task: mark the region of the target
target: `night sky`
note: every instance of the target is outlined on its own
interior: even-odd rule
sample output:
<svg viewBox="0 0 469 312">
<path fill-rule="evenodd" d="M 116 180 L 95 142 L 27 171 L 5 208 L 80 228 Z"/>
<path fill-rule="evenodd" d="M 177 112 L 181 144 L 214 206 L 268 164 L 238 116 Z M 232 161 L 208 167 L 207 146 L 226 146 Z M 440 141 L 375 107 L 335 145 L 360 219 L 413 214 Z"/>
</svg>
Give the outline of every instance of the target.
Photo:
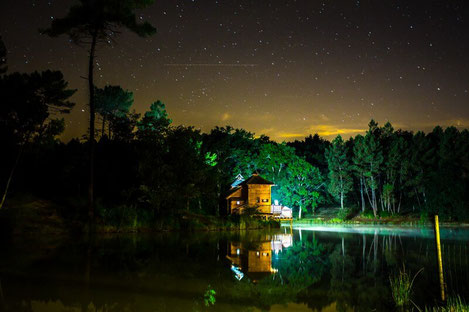
<svg viewBox="0 0 469 312">
<path fill-rule="evenodd" d="M 157 35 L 143 39 L 124 31 L 115 44 L 101 45 L 98 50 L 96 64 L 96 84 L 101 87 L 107 84 L 117 84 L 135 93 L 134 109 L 143 113 L 153 101 L 162 100 L 175 124 L 192 125 L 206 132 L 216 125 L 241 127 L 257 134 L 265 134 L 278 141 L 299 139 L 316 132 L 329 139 L 339 133 L 346 137 L 363 132 L 372 117 L 381 124 L 389 120 L 396 128 L 430 131 L 435 125 L 469 127 L 469 1 L 292 1 L 164 0 L 157 0 L 154 5 L 138 13 L 139 17 L 152 23 L 157 29 Z M 79 76 L 87 76 L 87 48 L 77 47 L 65 36 L 53 39 L 39 34 L 38 29 L 48 27 L 53 18 L 64 17 L 73 0 L 0 0 L 0 32 L 7 47 L 9 71 L 28 72 L 47 69 L 62 70 L 71 87 L 80 89 L 73 99 L 77 104 L 71 115 L 66 117 L 67 127 L 63 139 L 84 135 L 87 128 L 87 82 Z"/>
</svg>

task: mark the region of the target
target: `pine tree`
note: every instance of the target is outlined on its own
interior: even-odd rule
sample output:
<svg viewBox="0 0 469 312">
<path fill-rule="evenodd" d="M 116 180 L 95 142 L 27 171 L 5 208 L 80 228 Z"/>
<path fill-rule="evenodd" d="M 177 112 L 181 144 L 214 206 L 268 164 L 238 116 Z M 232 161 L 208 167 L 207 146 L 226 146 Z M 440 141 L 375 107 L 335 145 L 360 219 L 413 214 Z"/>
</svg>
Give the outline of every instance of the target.
<svg viewBox="0 0 469 312">
<path fill-rule="evenodd" d="M 54 19 L 50 27 L 42 32 L 52 37 L 57 37 L 63 34 L 68 35 L 75 44 L 80 45 L 89 44 L 88 71 L 89 107 L 90 118 L 89 137 L 89 166 L 88 211 L 90 220 L 94 220 L 94 160 L 95 138 L 95 101 L 94 68 L 96 47 L 98 43 L 115 41 L 114 37 L 119 34 L 118 29 L 125 28 L 135 33 L 141 37 L 149 36 L 155 33 L 156 29 L 147 22 L 139 23 L 135 11 L 146 7 L 153 3 L 154 0 L 80 0 L 78 4 L 72 6 L 67 15 L 63 18 Z"/>
<path fill-rule="evenodd" d="M 366 186 L 369 187 L 371 194 L 371 198 L 367 191 L 367 193 L 375 218 L 377 216 L 378 206 L 377 192 L 379 184 L 378 178 L 380 171 L 380 167 L 383 161 L 383 157 L 381 147 L 378 140 L 371 130 L 366 134 L 364 141 L 364 157 L 365 171 L 364 173 L 366 182 L 365 186 Z M 365 191 L 367 188 L 365 187 Z"/>
<path fill-rule="evenodd" d="M 111 140 L 111 131 L 112 127 L 111 122 L 116 118 L 124 118 L 129 112 L 130 108 L 133 104 L 134 101 L 132 92 L 123 89 L 119 86 L 106 86 L 103 88 L 96 88 L 95 92 L 95 96 L 96 110 L 102 117 L 102 132 L 101 137 L 105 136 L 105 132 L 106 120 L 108 123 L 108 136 Z"/>
<path fill-rule="evenodd" d="M 333 196 L 340 199 L 341 209 L 344 209 L 344 202 L 346 195 L 352 188 L 351 167 L 347 157 L 347 150 L 342 138 L 339 134 L 332 142 L 332 145 L 326 149 L 325 155 L 327 160 L 329 172 L 329 183 L 328 190 Z"/>
<path fill-rule="evenodd" d="M 361 209 L 363 213 L 366 208 L 365 198 L 364 194 L 365 190 L 365 170 L 366 172 L 365 163 L 365 154 L 364 141 L 364 137 L 360 135 L 357 135 L 354 140 L 353 153 L 353 159 L 352 157 L 353 163 L 352 167 L 355 175 L 359 182 L 360 186 Z"/>
</svg>

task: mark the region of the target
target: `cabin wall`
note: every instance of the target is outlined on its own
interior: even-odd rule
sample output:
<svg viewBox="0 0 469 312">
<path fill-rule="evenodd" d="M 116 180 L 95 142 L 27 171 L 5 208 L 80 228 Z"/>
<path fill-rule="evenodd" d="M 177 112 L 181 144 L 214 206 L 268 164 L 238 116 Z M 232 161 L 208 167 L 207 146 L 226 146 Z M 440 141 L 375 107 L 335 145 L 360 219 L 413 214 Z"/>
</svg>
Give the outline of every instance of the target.
<svg viewBox="0 0 469 312">
<path fill-rule="evenodd" d="M 242 206 L 245 204 L 245 200 L 238 198 L 230 198 L 229 200 L 229 204 L 230 212 L 236 212 L 236 211 L 240 213 L 242 212 L 242 208 L 238 209 L 238 207 Z M 240 211 L 237 211 L 238 210 Z"/>
<path fill-rule="evenodd" d="M 254 206 L 258 206 L 259 212 L 266 213 L 271 213 L 271 185 L 261 184 L 248 184 L 248 205 L 252 207 Z"/>
</svg>

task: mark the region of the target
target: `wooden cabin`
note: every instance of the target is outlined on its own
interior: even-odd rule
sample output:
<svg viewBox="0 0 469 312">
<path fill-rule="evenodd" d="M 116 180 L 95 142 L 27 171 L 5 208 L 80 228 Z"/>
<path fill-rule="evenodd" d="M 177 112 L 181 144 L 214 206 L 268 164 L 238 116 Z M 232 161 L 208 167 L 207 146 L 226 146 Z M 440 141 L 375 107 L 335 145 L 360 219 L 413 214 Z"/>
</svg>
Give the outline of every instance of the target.
<svg viewBox="0 0 469 312">
<path fill-rule="evenodd" d="M 271 188 L 275 184 L 258 175 L 260 174 L 254 173 L 251 177 L 246 180 L 240 175 L 238 175 L 235 181 L 232 185 L 229 195 L 226 197 L 228 209 L 230 214 L 237 214 L 242 213 L 244 208 L 249 207 L 257 207 L 260 213 L 271 213 Z"/>
</svg>

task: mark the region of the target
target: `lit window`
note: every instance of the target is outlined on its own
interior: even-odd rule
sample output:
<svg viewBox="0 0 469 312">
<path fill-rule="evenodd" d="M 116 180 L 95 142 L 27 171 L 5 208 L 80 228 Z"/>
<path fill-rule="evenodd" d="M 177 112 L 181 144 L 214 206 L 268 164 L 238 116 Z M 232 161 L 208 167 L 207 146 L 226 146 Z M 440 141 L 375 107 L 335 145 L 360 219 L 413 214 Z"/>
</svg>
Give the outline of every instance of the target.
<svg viewBox="0 0 469 312">
<path fill-rule="evenodd" d="M 260 252 L 258 250 L 256 254 L 259 258 L 260 255 Z"/>
<path fill-rule="evenodd" d="M 237 201 L 236 204 L 239 205 L 240 205 L 240 201 Z"/>
<path fill-rule="evenodd" d="M 263 255 L 264 256 L 268 256 L 269 254 L 267 252 L 263 252 L 262 256 Z"/>
<path fill-rule="evenodd" d="M 269 200 L 267 199 L 262 199 L 262 202 L 269 202 Z"/>
<path fill-rule="evenodd" d="M 240 253 L 240 249 L 237 249 L 236 252 L 238 256 Z"/>
</svg>

